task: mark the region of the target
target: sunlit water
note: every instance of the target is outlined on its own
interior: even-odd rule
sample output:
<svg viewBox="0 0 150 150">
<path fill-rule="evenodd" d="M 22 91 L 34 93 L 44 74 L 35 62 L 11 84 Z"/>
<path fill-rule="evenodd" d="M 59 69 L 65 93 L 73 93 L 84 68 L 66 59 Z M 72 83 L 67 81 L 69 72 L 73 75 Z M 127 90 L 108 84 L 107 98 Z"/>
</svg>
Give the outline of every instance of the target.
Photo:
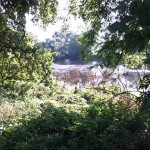
<svg viewBox="0 0 150 150">
<path fill-rule="evenodd" d="M 53 68 L 55 72 L 58 72 L 64 74 L 68 72 L 70 70 L 74 69 L 78 69 L 82 72 L 86 71 L 90 69 L 93 74 L 95 75 L 95 79 L 94 79 L 93 83 L 98 84 L 100 83 L 100 85 L 103 77 L 104 79 L 107 75 L 109 71 L 112 74 L 108 77 L 107 82 L 107 84 L 110 85 L 115 85 L 119 86 L 123 89 L 129 91 L 130 91 L 134 94 L 139 95 L 140 90 L 139 87 L 139 80 L 142 76 L 150 74 L 150 70 L 140 70 L 126 69 L 125 67 L 121 66 L 118 67 L 114 70 L 113 70 L 106 68 L 101 69 L 100 67 L 96 68 L 89 69 L 93 66 L 91 65 L 62 65 L 56 64 L 51 67 Z M 112 80 L 115 80 L 115 84 L 114 81 L 112 84 Z"/>
</svg>

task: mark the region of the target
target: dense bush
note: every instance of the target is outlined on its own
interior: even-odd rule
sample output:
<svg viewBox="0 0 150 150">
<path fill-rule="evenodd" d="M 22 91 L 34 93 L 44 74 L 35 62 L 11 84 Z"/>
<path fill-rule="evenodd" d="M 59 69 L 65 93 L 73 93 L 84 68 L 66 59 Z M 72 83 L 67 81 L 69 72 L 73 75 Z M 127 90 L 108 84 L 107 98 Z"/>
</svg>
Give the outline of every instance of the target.
<svg viewBox="0 0 150 150">
<path fill-rule="evenodd" d="M 149 140 L 150 140 L 149 118 L 150 112 L 141 112 L 136 109 L 127 109 L 123 103 L 119 102 L 107 101 L 104 99 L 99 99 L 91 104 L 89 107 L 83 108 L 80 113 L 74 112 L 62 107 L 56 107 L 49 102 L 40 105 L 41 114 L 37 115 L 27 115 L 20 118 L 18 122 L 14 122 L 14 125 L 8 127 L 2 130 L 1 129 L 0 140 L 1 149 L 12 149 L 24 150 L 37 149 L 41 150 L 56 149 L 81 149 L 86 150 L 90 149 L 97 150 L 95 149 L 108 150 L 149 150 L 150 148 Z"/>
<path fill-rule="evenodd" d="M 42 83 L 25 85 L 24 82 L 19 82 L 14 84 L 16 86 L 11 88 L 11 92 L 3 90 L 0 96 L 1 100 L 0 107 L 0 149 L 5 150 L 9 149 L 14 150 L 32 150 L 36 149 L 40 150 L 59 149 L 69 149 L 74 150 L 78 149 L 89 150 L 140 150 L 142 149 L 149 150 L 150 146 L 149 142 L 150 138 L 150 121 L 149 117 L 150 113 L 149 109 L 141 110 L 141 103 L 134 98 L 128 93 L 120 93 L 120 88 L 108 86 L 99 87 L 101 86 L 87 87 L 87 89 L 67 90 L 59 87 L 53 84 L 54 87 L 46 87 Z M 23 87 L 20 90 L 19 87 Z"/>
</svg>

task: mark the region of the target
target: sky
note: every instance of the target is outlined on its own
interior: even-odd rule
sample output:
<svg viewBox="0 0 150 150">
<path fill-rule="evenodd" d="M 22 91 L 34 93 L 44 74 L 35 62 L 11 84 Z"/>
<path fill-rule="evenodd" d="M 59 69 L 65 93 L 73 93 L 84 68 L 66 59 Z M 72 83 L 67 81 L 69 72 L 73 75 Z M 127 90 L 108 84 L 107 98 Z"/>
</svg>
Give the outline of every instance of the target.
<svg viewBox="0 0 150 150">
<path fill-rule="evenodd" d="M 55 25 L 50 24 L 47 28 L 48 29 L 44 30 L 40 27 L 33 24 L 31 20 L 32 18 L 31 14 L 26 16 L 27 20 L 26 29 L 27 32 L 31 32 L 36 37 L 38 41 L 45 41 L 45 39 L 51 38 L 51 37 L 54 33 L 56 31 L 61 32 L 62 26 L 63 26 L 63 22 L 62 20 L 58 20 Z M 70 28 L 69 26 L 69 31 L 72 31 L 73 33 L 80 34 L 85 30 L 85 25 L 83 21 L 81 20 L 83 19 L 77 19 L 75 20 L 73 16 L 68 20 L 70 21 L 66 24 L 69 24 Z M 65 1 L 60 1 L 59 3 L 58 10 L 59 8 L 58 13 L 58 17 L 65 17 L 67 16 L 67 12 L 65 8 L 68 4 L 67 0 L 63 0 Z"/>
</svg>

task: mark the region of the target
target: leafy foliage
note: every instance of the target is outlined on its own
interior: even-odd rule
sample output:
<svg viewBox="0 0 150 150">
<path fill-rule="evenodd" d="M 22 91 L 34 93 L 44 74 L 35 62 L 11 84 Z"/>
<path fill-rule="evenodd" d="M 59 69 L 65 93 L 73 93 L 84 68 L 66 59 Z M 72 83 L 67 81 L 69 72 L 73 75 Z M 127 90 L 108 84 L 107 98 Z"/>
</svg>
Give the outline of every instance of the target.
<svg viewBox="0 0 150 150">
<path fill-rule="evenodd" d="M 51 74 L 52 53 L 48 50 L 43 51 L 34 43 L 28 35 L 24 33 L 25 17 L 25 13 L 32 13 L 34 21 L 38 21 L 42 18 L 43 24 L 53 20 L 56 13 L 56 9 L 57 1 L 36 0 L 32 1 L 19 0 L 15 1 L 9 1 L 1 1 L 0 14 L 1 21 L 0 26 L 0 56 L 1 60 L 0 67 L 1 71 L 0 76 L 1 86 L 7 88 L 5 91 L 3 88 L 1 98 L 5 98 L 8 102 L 1 101 L 0 110 L 0 120 L 0 149 L 17 149 L 21 150 L 30 149 L 80 149 L 127 150 L 150 150 L 150 129 L 149 92 L 144 91 L 142 96 L 136 102 L 128 103 L 124 102 L 128 97 L 131 102 L 131 97 L 127 95 L 120 96 L 117 100 L 112 95 L 106 96 L 106 90 L 110 88 L 113 92 L 119 89 L 110 87 L 103 92 L 100 87 L 95 90 L 81 91 L 74 92 L 71 96 L 66 89 L 55 90 L 56 94 L 52 93 L 50 76 Z M 126 0 L 122 1 L 108 0 L 86 0 L 88 1 L 81 0 L 79 6 L 76 1 L 72 0 L 70 7 L 74 15 L 79 15 L 86 21 L 91 23 L 90 31 L 84 34 L 84 37 L 79 40 L 90 47 L 96 42 L 98 45 L 95 53 L 99 56 L 103 56 L 107 66 L 110 65 L 113 67 L 118 63 L 122 61 L 124 54 L 133 54 L 136 52 L 144 52 L 148 45 L 149 39 L 149 2 L 145 0 Z M 107 32 L 104 43 L 100 45 L 97 38 L 104 25 Z M 148 88 L 149 84 L 149 76 L 146 76 L 141 82 L 141 88 Z M 20 98 L 26 94 L 30 94 L 23 101 L 11 102 L 9 101 Z M 38 81 L 38 85 L 27 85 L 25 81 L 31 81 Z M 113 23 L 112 11 L 116 12 L 116 17 Z M 8 87 L 11 88 L 11 93 L 9 93 Z M 42 82 L 49 87 L 40 84 Z M 50 20 L 46 17 L 52 16 Z M 27 92 L 28 86 L 31 90 Z M 101 19 L 105 19 L 104 23 Z M 92 53 L 89 49 L 88 53 Z"/>
<path fill-rule="evenodd" d="M 106 65 L 105 66 L 114 68 L 118 65 L 124 62 L 127 63 L 128 68 L 129 67 L 133 66 L 137 68 L 141 66 L 149 65 L 150 61 L 149 45 L 150 39 L 150 1 L 146 0 L 101 0 L 97 1 L 93 0 L 82 0 L 78 3 L 75 3 L 74 0 L 71 3 L 70 10 L 74 15 L 82 18 L 86 22 L 90 24 L 89 30 L 83 34 L 83 36 L 79 39 L 81 43 L 85 44 L 87 47 L 87 49 L 84 49 L 85 57 L 90 56 L 94 53 L 96 54 L 98 58 L 103 58 L 104 63 L 100 66 Z M 147 91 L 142 93 L 140 99 L 143 103 L 143 105 L 148 104 L 150 96 L 149 93 L 148 88 L 146 88 Z M 146 77 L 144 80 L 145 83 L 142 83 L 142 87 L 149 87 L 149 79 Z"/>
<path fill-rule="evenodd" d="M 27 81 L 38 81 L 38 80 L 45 83 L 47 85 L 50 80 L 50 75 L 52 71 L 50 67 L 50 64 L 51 66 L 53 60 L 52 56 L 53 56 L 50 50 L 44 51 L 42 50 L 35 44 L 30 36 L 28 36 L 22 41 L 21 37 L 18 32 L 14 32 L 12 35 L 11 33 L 8 35 L 10 39 L 11 37 L 11 41 L 2 41 L 8 46 L 7 51 L 1 52 L 0 55 L 1 59 L 0 66 L 1 71 L 0 75 L 0 79 L 1 87 L 8 87 L 12 84 L 18 80 Z M 16 41 L 16 37 L 18 37 L 20 41 L 19 43 Z M 15 46 L 17 45 L 19 47 L 14 47 L 15 44 Z M 8 31 L 6 34 L 10 33 Z"/>
<path fill-rule="evenodd" d="M 149 44 L 150 36 L 150 19 L 149 21 L 150 2 L 146 0 L 142 1 L 143 0 L 123 0 L 119 1 L 115 0 L 103 0 L 99 1 L 89 0 L 85 1 L 83 0 L 78 3 L 74 3 L 74 1 L 71 3 L 70 10 L 73 14 L 76 9 L 76 15 L 83 18 L 82 19 L 86 22 L 90 23 L 90 30 L 85 33 L 81 39 L 81 41 L 89 47 L 90 46 L 97 45 L 95 51 L 99 57 L 104 58 L 104 62 L 106 66 L 114 67 L 124 60 L 121 59 L 127 54 L 130 55 L 141 52 L 147 53 L 147 49 Z M 105 35 L 104 37 L 104 41 L 103 42 L 98 38 L 103 31 Z M 90 48 L 87 53 L 91 54 Z M 85 51 L 86 54 L 86 48 Z"/>
<path fill-rule="evenodd" d="M 52 54 L 50 50 L 44 51 L 39 48 L 35 43 L 30 35 L 25 31 L 26 19 L 26 14 L 31 14 L 33 18 L 33 22 L 38 23 L 40 22 L 43 27 L 47 26 L 49 22 L 54 22 L 57 12 L 57 0 L 48 1 L 44 0 L 41 1 L 37 0 L 30 1 L 22 0 L 13 1 L 11 0 L 8 1 L 1 1 L 0 12 L 0 20 L 1 18 L 0 27 L 0 60 L 1 58 L 0 67 L 1 72 L 0 75 L 0 87 L 4 87 L 7 88 L 14 85 L 12 84 L 18 80 L 27 81 L 36 81 L 43 82 L 48 85 L 50 82 L 50 78 L 51 70 L 50 66 L 53 60 L 52 58 Z"/>
<path fill-rule="evenodd" d="M 120 149 L 130 149 L 132 150 L 149 149 L 149 126 L 147 126 L 148 120 L 148 114 L 141 114 L 137 111 L 132 109 L 127 110 L 124 105 L 118 102 L 108 101 L 102 100 L 103 99 L 93 102 L 89 108 L 84 108 L 82 112 L 78 113 L 71 111 L 65 109 L 61 107 L 56 107 L 49 103 L 41 104 L 40 108 L 42 113 L 37 116 L 33 115 L 21 117 L 17 125 L 5 129 L 0 136 L 1 140 L 0 139 L 2 149 L 39 149 L 46 149 L 50 148 L 55 149 L 104 149 L 108 150 L 113 149 L 113 150 Z"/>
<path fill-rule="evenodd" d="M 46 42 L 38 43 L 40 44 L 42 48 L 48 49 L 51 48 L 53 52 L 55 52 L 59 54 L 53 58 L 55 58 L 55 62 L 64 61 L 66 59 L 70 59 L 72 61 L 79 61 L 81 56 L 80 49 L 83 46 L 79 44 L 78 44 L 76 40 L 76 39 L 78 36 L 78 35 L 71 33 L 72 32 L 66 34 L 57 32 L 56 31 L 52 37 L 52 39 L 46 39 Z"/>
<path fill-rule="evenodd" d="M 55 94 L 51 92 L 51 88 L 46 87 L 42 84 L 35 84 L 30 86 L 30 91 L 26 91 L 24 99 L 20 100 L 17 98 L 21 98 L 21 94 L 15 97 L 7 93 L 8 91 L 0 95 L 1 99 L 6 99 L 0 105 L 0 143 L 1 149 L 40 149 L 38 150 L 51 148 L 55 149 L 104 149 L 108 150 L 113 149 L 129 149 L 133 150 L 148 149 L 150 148 L 149 141 L 149 111 L 141 111 L 139 105 L 128 95 L 118 95 L 118 98 L 111 98 L 113 93 L 117 93 L 117 88 L 111 87 L 105 87 L 104 91 L 102 87 L 95 87 L 85 90 L 80 90 L 76 93 L 70 91 L 65 89 L 59 89 L 56 85 L 55 89 L 58 88 Z M 16 90 L 14 94 L 18 91 L 15 86 Z M 130 103 L 129 104 L 127 98 Z"/>
<path fill-rule="evenodd" d="M 35 23 L 41 20 L 42 20 L 44 26 L 51 22 L 54 22 L 54 18 L 56 17 L 57 12 L 57 8 L 58 2 L 55 0 L 48 0 L 50 1 L 42 0 L 43 1 L 35 0 L 28 0 L 30 1 L 22 0 L 24 1 L 20 0 L 12 1 L 14 0 L 11 0 L 7 1 L 1 1 L 0 16 L 2 21 L 1 24 L 2 28 L 0 29 L 3 31 L 8 27 L 12 27 L 16 29 L 17 30 L 25 30 L 26 18 L 26 14 L 32 14 L 33 18 L 33 20 Z M 7 26 L 8 25 L 10 26 Z"/>
</svg>

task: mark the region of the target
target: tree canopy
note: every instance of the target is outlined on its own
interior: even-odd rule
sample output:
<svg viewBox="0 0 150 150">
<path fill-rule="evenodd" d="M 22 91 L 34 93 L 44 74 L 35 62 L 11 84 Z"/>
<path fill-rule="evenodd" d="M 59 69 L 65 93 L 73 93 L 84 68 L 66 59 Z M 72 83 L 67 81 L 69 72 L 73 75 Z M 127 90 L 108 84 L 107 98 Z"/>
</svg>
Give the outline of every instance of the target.
<svg viewBox="0 0 150 150">
<path fill-rule="evenodd" d="M 25 29 L 26 17 L 27 14 L 31 14 L 33 16 L 33 20 L 35 23 L 41 20 L 40 24 L 44 24 L 42 25 L 45 26 L 49 23 L 55 21 L 55 18 L 57 14 L 57 7 L 58 3 L 57 0 L 18 0 L 2 0 L 0 4 L 1 4 L 0 11 L 0 17 L 1 21 L 0 25 L 1 27 L 1 31 L 5 30 L 8 27 L 12 27 L 18 30 L 23 29 L 23 30 Z"/>
<path fill-rule="evenodd" d="M 55 58 L 55 62 L 60 62 L 65 60 L 63 59 L 70 59 L 70 61 L 80 61 L 80 59 L 81 55 L 80 50 L 82 46 L 83 45 L 81 45 L 76 41 L 78 40 L 76 40 L 79 35 L 74 34 L 76 33 L 69 32 L 67 33 L 55 32 L 52 37 L 53 38 L 46 39 L 46 41 L 44 42 L 39 43 L 42 48 L 50 49 L 49 48 L 54 52 L 56 52 L 59 54 L 53 58 Z"/>
<path fill-rule="evenodd" d="M 83 21 L 90 23 L 90 28 L 88 32 L 84 33 L 83 37 L 79 40 L 83 43 L 87 45 L 87 47 L 95 45 L 95 49 L 99 57 L 103 57 L 105 65 L 113 67 L 122 62 L 125 54 L 131 55 L 132 54 L 144 52 L 147 57 L 149 57 L 148 52 L 149 43 L 150 37 L 150 1 L 148 0 L 91 0 L 82 0 L 78 3 L 72 2 L 70 7 L 70 11 L 76 16 L 82 17 Z M 98 38 L 102 32 L 105 34 L 103 42 L 99 42 Z M 91 53 L 91 49 L 84 53 Z"/>
<path fill-rule="evenodd" d="M 52 55 L 50 51 L 42 51 L 38 45 L 37 46 L 32 37 L 27 33 L 25 28 L 26 22 L 26 15 L 28 14 L 32 15 L 32 21 L 35 23 L 40 23 L 41 26 L 45 27 L 51 22 L 52 24 L 55 20 L 57 13 L 57 8 L 58 2 L 55 0 L 26 0 L 2 0 L 0 3 L 0 60 L 1 58 L 0 67 L 1 72 L 0 75 L 0 86 L 6 86 L 8 82 L 11 82 L 15 80 L 26 80 L 24 81 L 33 80 L 39 80 L 45 83 L 48 83 L 48 79 L 51 72 L 50 65 L 52 62 Z"/>
<path fill-rule="evenodd" d="M 70 11 L 74 16 L 81 17 L 86 22 L 90 24 L 89 30 L 83 34 L 83 35 L 79 40 L 82 44 L 86 46 L 84 53 L 86 58 L 88 54 L 92 55 L 92 54 L 96 55 L 98 59 L 103 58 L 105 66 L 109 66 L 114 67 L 118 64 L 125 61 L 126 57 L 123 56 L 128 55 L 142 53 L 143 58 L 147 58 L 144 63 L 149 63 L 149 54 L 148 54 L 150 35 L 150 2 L 147 0 L 83 0 L 79 1 L 71 0 L 69 7 Z M 48 55 L 43 53 L 51 53 L 48 50 L 43 52 L 42 51 L 31 38 L 25 30 L 26 19 L 26 15 L 28 14 L 32 15 L 32 21 L 35 23 L 40 23 L 41 26 L 46 27 L 50 23 L 54 23 L 56 19 L 57 14 L 58 2 L 57 0 L 15 0 L 17 1 L 9 0 L 2 0 L 0 3 L 0 20 L 1 18 L 0 27 L 0 56 L 2 61 L 0 66 L 1 72 L 0 79 L 3 86 L 5 80 L 20 79 L 23 77 L 22 73 L 26 74 L 27 79 L 32 78 L 31 67 L 35 72 L 36 68 L 41 68 L 43 76 L 38 78 L 45 78 L 49 74 L 46 69 L 43 66 L 43 57 Z M 103 39 L 105 40 L 101 41 L 100 38 L 101 34 L 104 34 Z M 41 52 L 44 54 L 38 57 Z M 70 49 L 69 45 L 65 45 Z M 18 67 L 16 70 L 11 68 L 15 68 Z M 18 74 L 22 71 L 21 75 Z M 47 60 L 49 58 L 44 58 Z M 51 60 L 49 66 L 52 62 Z"/>
</svg>

